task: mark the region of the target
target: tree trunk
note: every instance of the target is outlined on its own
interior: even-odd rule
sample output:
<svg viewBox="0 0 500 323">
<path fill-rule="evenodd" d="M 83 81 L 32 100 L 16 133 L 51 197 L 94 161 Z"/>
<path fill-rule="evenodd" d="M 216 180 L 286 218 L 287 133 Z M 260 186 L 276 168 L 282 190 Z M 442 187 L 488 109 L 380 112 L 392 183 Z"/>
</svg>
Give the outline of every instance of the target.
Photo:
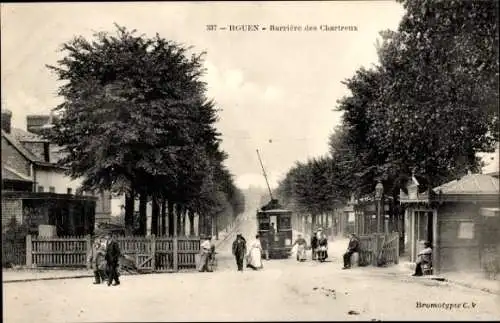
<svg viewBox="0 0 500 323">
<path fill-rule="evenodd" d="M 192 210 L 188 210 L 189 226 L 189 234 L 190 236 L 194 236 L 195 232 L 194 231 L 194 212 Z"/>
<path fill-rule="evenodd" d="M 147 225 L 147 196 L 144 192 L 140 194 L 139 209 L 139 226 L 138 235 L 144 236 L 146 235 Z"/>
<path fill-rule="evenodd" d="M 151 228 L 151 234 L 158 235 L 158 222 L 160 210 L 159 200 L 158 197 L 154 196 L 153 195 L 152 205 L 152 209 Z"/>
<path fill-rule="evenodd" d="M 331 233 L 328 235 L 334 235 L 333 230 L 332 231 L 329 227 L 329 219 L 328 219 L 330 215 L 330 213 L 325 213 L 325 230 L 327 231 L 327 235 L 329 231 Z M 331 227 L 333 228 L 333 226 Z"/>
<path fill-rule="evenodd" d="M 168 201 L 168 232 L 170 237 L 174 236 L 174 204 L 172 201 Z"/>
<path fill-rule="evenodd" d="M 186 220 L 187 208 L 185 207 L 182 208 L 181 217 L 182 215 L 181 224 L 182 224 L 181 231 L 181 235 L 183 236 L 187 236 L 186 231 Z"/>
<path fill-rule="evenodd" d="M 215 232 L 216 240 L 219 240 L 219 233 L 218 222 L 218 218 L 219 218 L 217 214 L 214 215 Z"/>
<path fill-rule="evenodd" d="M 161 235 L 164 236 L 166 235 L 167 219 L 167 212 L 166 203 L 167 203 L 166 199 L 162 199 L 161 204 Z"/>
<path fill-rule="evenodd" d="M 176 232 L 178 237 L 179 236 L 181 231 L 181 217 L 182 207 L 180 204 L 176 204 L 175 211 L 176 218 L 177 232 Z"/>
<path fill-rule="evenodd" d="M 132 191 L 133 192 L 128 192 L 125 196 L 125 219 L 124 219 L 127 235 L 133 233 L 134 229 L 134 207 L 135 201 L 134 192 Z"/>
</svg>

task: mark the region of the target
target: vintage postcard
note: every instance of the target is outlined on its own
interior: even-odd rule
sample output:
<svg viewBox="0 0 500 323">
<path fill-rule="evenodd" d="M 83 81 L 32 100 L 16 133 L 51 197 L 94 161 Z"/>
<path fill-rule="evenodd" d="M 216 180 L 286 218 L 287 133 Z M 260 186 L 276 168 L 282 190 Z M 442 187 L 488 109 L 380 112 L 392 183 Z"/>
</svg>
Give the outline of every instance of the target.
<svg viewBox="0 0 500 323">
<path fill-rule="evenodd" d="M 1 3 L 2 241 L 3 317 L 5 323 L 86 322 L 264 321 L 500 320 L 499 83 L 498 0 L 379 0 L 373 1 L 190 1 Z"/>
</svg>

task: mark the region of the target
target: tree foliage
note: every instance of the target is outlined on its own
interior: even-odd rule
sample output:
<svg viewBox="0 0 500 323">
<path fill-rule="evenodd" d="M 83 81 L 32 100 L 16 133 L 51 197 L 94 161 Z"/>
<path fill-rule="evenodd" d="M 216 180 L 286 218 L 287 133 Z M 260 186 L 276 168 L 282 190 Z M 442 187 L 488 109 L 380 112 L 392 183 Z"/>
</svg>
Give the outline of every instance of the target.
<svg viewBox="0 0 500 323">
<path fill-rule="evenodd" d="M 397 31 L 383 31 L 377 47 L 379 62 L 370 68 L 361 68 L 350 78 L 342 82 L 351 93 L 338 101 L 337 109 L 343 112 L 342 124 L 331 134 L 329 143 L 332 165 L 329 182 L 331 190 L 344 199 L 353 193 L 359 196 L 373 192 L 376 182 L 382 180 L 387 193 L 396 198 L 405 181 L 414 172 L 428 188 L 437 186 L 464 174 L 468 171 L 479 171 L 482 165 L 477 156 L 477 152 L 491 152 L 499 139 L 498 96 L 499 63 L 498 46 L 498 1 L 420 0 L 401 0 L 406 11 Z M 285 180 L 281 182 L 279 190 L 286 197 L 296 197 L 299 204 L 312 194 L 304 186 L 311 185 L 319 196 L 325 196 L 320 187 L 314 187 L 314 183 L 323 183 L 324 173 L 316 171 L 317 167 L 313 162 L 291 168 Z"/>
<path fill-rule="evenodd" d="M 68 168 L 69 175 L 74 178 L 83 177 L 83 190 L 107 189 L 162 198 L 171 202 L 191 207 L 196 212 L 212 212 L 210 206 L 216 207 L 214 203 L 203 205 L 207 201 L 217 200 L 218 192 L 233 194 L 237 189 L 230 178 L 220 183 L 215 170 L 221 167 L 228 155 L 220 149 L 220 135 L 215 126 L 217 119 L 215 103 L 206 97 L 206 85 L 201 79 L 204 73 L 203 62 L 204 54 L 188 54 L 191 49 L 157 36 L 150 38 L 117 25 L 116 35 L 103 32 L 96 34 L 91 41 L 79 36 L 62 45 L 62 49 L 67 55 L 54 66 L 48 66 L 65 84 L 60 87 L 59 94 L 65 101 L 56 108 L 59 115 L 55 126 L 48 135 L 55 143 L 66 148 L 67 156 L 59 162 Z"/>
</svg>

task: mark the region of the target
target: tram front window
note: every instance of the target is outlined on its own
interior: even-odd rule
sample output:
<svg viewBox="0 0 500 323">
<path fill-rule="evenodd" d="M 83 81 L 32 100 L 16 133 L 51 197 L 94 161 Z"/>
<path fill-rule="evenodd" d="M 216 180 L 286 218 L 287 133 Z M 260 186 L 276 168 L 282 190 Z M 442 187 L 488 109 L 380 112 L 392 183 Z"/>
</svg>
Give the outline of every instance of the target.
<svg viewBox="0 0 500 323">
<path fill-rule="evenodd" d="M 286 229 L 290 229 L 291 227 L 291 221 L 290 217 L 280 217 L 279 220 L 279 229 L 281 230 Z"/>
</svg>

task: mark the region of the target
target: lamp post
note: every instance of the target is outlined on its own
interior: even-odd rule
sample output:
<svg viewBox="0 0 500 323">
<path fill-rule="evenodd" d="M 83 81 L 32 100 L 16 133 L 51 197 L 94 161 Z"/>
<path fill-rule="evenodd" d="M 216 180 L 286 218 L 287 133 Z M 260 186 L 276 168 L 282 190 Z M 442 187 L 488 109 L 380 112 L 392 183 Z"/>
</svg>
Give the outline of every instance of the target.
<svg viewBox="0 0 500 323">
<path fill-rule="evenodd" d="M 383 207 L 383 193 L 384 189 L 383 185 L 380 180 L 379 180 L 375 188 L 375 197 L 377 201 L 378 205 L 377 210 L 377 233 L 381 233 L 381 223 Z"/>
</svg>

